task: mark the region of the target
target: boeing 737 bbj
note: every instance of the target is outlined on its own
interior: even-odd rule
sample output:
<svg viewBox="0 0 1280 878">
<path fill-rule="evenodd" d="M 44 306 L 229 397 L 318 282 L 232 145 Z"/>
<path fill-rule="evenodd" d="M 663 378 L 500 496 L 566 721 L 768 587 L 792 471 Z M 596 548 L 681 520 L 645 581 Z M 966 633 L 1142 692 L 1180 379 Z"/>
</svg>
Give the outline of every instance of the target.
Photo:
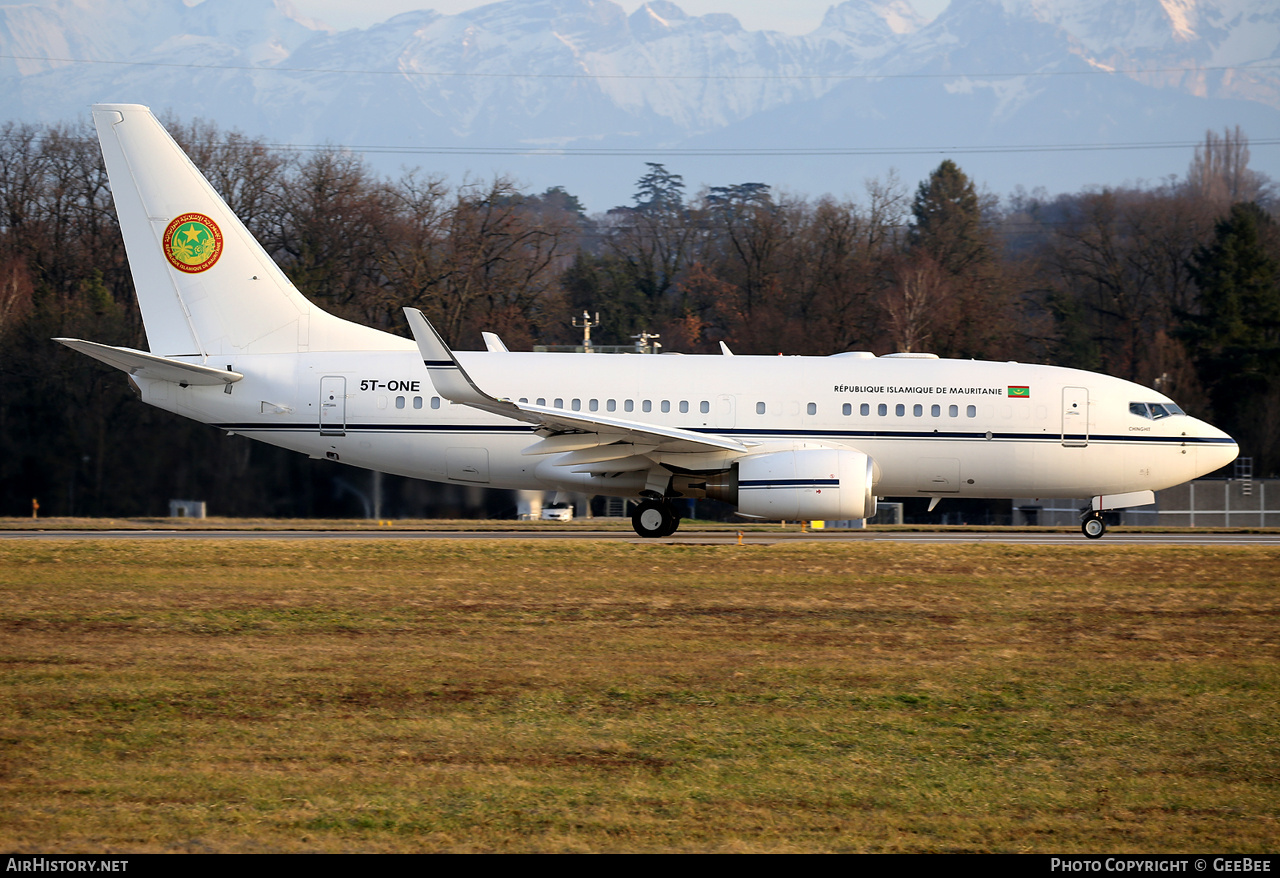
<svg viewBox="0 0 1280 878">
<path fill-rule="evenodd" d="M 849 353 L 820 357 L 677 356 L 633 356 L 511 352 L 488 334 L 486 352 L 453 352 L 419 311 L 405 309 L 414 341 L 340 319 L 319 309 L 298 292 L 145 106 L 97 105 L 93 111 L 151 352 L 70 339 L 57 341 L 127 372 L 142 401 L 229 431 L 310 455 L 384 472 L 455 484 L 621 496 L 640 501 L 631 521 L 639 535 L 669 536 L 680 524 L 673 498 L 707 497 L 733 504 L 742 516 L 766 519 L 861 519 L 873 516 L 877 497 L 920 496 L 934 498 L 1093 497 L 1081 527 L 1089 538 L 1104 534 L 1102 510 L 1150 504 L 1156 491 L 1216 470 L 1237 457 L 1236 442 L 1151 389 L 1103 375 L 1046 365 L 942 360 L 932 355 Z"/>
</svg>

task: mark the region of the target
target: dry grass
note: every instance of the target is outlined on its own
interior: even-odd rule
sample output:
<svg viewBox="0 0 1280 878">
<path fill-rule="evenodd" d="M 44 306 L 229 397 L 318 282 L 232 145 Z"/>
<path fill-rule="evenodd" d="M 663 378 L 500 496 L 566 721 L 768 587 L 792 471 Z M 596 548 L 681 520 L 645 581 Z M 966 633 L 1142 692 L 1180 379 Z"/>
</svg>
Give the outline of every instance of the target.
<svg viewBox="0 0 1280 878">
<path fill-rule="evenodd" d="M 11 542 L 0 543 L 0 846 L 11 851 L 326 850 L 1273 851 L 1280 840 L 1280 594 L 1280 550 L 1187 548 L 841 545 L 726 547 L 563 542 Z"/>
<path fill-rule="evenodd" d="M 295 519 L 230 517 L 188 518 L 157 517 L 120 519 L 69 517 L 0 517 L 0 531 L 216 531 L 378 532 L 387 534 L 418 531 L 483 533 L 496 532 L 572 533 L 581 531 L 634 533 L 629 518 L 578 518 L 568 522 L 491 519 Z M 1005 526 L 909 524 L 905 525 L 874 525 L 863 531 L 827 530 L 825 534 L 833 537 L 886 532 L 977 533 L 1079 533 L 1079 526 Z M 794 536 L 804 533 L 825 533 L 821 530 L 808 531 L 808 522 L 781 522 L 738 519 L 727 522 L 685 519 L 680 523 L 680 533 L 767 533 Z M 1275 534 L 1280 528 L 1234 526 L 1229 528 L 1141 526 L 1126 525 L 1110 528 L 1111 534 L 1156 533 Z"/>
</svg>

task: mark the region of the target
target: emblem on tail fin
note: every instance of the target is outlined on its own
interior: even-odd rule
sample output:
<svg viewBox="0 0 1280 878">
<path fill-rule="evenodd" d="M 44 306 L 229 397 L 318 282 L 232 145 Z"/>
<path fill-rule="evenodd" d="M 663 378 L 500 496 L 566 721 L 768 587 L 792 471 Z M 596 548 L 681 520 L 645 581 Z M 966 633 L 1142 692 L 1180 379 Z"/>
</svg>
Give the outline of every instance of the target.
<svg viewBox="0 0 1280 878">
<path fill-rule="evenodd" d="M 206 215 L 195 212 L 182 214 L 170 222 L 164 233 L 163 246 L 166 258 L 173 267 L 185 273 L 200 273 L 213 266 L 221 255 L 223 247 L 223 236 L 215 222 Z"/>
</svg>

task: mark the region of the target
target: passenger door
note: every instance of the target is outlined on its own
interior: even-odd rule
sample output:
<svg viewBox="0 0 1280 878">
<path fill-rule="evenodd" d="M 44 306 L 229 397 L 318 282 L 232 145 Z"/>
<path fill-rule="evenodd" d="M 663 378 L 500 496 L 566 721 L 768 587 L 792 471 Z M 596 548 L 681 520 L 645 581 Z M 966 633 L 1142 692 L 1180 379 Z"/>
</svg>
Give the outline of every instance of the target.
<svg viewBox="0 0 1280 878">
<path fill-rule="evenodd" d="M 341 436 L 345 435 L 345 376 L 326 376 L 321 379 L 319 431 L 321 435 Z"/>
<path fill-rule="evenodd" d="M 1089 434 L 1088 389 L 1080 387 L 1064 387 L 1062 398 L 1062 445 L 1067 446 L 1080 447 L 1087 446 Z"/>
</svg>

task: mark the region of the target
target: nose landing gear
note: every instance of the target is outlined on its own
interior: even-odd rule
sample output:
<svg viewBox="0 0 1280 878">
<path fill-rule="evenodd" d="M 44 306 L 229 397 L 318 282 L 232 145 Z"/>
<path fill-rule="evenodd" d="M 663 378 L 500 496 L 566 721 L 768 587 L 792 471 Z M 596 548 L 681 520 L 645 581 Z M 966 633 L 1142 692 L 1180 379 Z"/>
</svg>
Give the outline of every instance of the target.
<svg viewBox="0 0 1280 878">
<path fill-rule="evenodd" d="M 1097 511 L 1092 511 L 1085 515 L 1082 521 L 1081 529 L 1085 537 L 1092 539 L 1099 539 L 1105 534 L 1107 527 L 1101 513 Z"/>
</svg>

